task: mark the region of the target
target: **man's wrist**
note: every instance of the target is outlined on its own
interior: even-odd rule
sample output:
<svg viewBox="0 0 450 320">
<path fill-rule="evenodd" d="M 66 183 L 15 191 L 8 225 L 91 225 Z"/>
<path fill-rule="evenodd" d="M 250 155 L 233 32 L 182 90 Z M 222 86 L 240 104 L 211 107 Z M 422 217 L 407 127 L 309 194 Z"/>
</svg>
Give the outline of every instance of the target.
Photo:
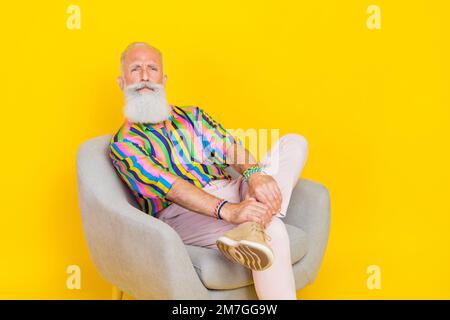
<svg viewBox="0 0 450 320">
<path fill-rule="evenodd" d="M 262 167 L 261 167 L 257 164 L 255 165 L 253 165 L 244 170 L 242 174 L 245 182 L 248 182 L 249 178 L 253 175 L 257 173 L 259 173 L 263 171 Z"/>
<path fill-rule="evenodd" d="M 228 202 L 223 205 L 223 206 L 220 213 L 223 220 L 228 221 L 229 221 L 229 218 L 234 209 L 235 204 Z"/>
<path fill-rule="evenodd" d="M 256 172 L 252 174 L 252 175 L 248 177 L 247 182 L 249 184 L 251 184 L 254 179 L 257 178 L 257 177 L 265 174 L 262 170 L 261 172 Z"/>
</svg>

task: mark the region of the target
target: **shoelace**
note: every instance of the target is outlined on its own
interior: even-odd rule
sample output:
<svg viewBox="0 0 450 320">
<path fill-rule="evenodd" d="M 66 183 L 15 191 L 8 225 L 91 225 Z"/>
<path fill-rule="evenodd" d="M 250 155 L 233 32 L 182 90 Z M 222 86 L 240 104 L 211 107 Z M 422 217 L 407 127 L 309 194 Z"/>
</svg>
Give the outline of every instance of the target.
<svg viewBox="0 0 450 320">
<path fill-rule="evenodd" d="M 272 239 L 271 238 L 264 230 L 262 226 L 258 223 L 253 223 L 251 229 L 252 231 L 261 232 L 266 242 L 268 242 Z"/>
</svg>

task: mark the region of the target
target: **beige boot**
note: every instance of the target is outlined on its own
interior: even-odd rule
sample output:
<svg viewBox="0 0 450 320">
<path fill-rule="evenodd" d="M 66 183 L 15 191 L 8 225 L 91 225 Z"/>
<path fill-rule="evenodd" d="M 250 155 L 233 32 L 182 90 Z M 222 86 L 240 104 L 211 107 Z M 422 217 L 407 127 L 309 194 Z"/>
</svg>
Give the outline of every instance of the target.
<svg viewBox="0 0 450 320">
<path fill-rule="evenodd" d="M 271 248 L 267 241 L 271 239 L 270 238 L 259 223 L 253 222 L 245 222 L 221 236 L 216 242 L 217 247 L 227 258 L 244 266 L 252 270 L 261 271 L 269 268 L 272 264 L 274 256 Z"/>
</svg>

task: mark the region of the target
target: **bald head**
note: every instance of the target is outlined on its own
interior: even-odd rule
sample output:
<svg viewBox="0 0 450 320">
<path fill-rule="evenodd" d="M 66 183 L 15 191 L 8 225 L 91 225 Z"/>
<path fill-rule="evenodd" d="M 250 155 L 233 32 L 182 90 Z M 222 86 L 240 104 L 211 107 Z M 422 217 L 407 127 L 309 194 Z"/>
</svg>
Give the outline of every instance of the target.
<svg viewBox="0 0 450 320">
<path fill-rule="evenodd" d="M 145 42 L 133 42 L 126 47 L 121 56 L 121 70 L 122 74 L 118 79 L 119 84 L 122 89 L 127 85 L 134 84 L 138 82 L 145 81 L 165 85 L 166 77 L 163 71 L 163 60 L 161 51 Z"/>
<path fill-rule="evenodd" d="M 120 62 L 121 64 L 121 70 L 123 74 L 123 70 L 125 59 L 128 53 L 134 49 L 140 49 L 138 48 L 150 50 L 156 55 L 159 56 L 159 60 L 161 61 L 161 66 L 162 64 L 162 54 L 160 50 L 152 46 L 145 42 L 134 42 L 130 44 L 129 44 L 122 53 Z"/>
</svg>

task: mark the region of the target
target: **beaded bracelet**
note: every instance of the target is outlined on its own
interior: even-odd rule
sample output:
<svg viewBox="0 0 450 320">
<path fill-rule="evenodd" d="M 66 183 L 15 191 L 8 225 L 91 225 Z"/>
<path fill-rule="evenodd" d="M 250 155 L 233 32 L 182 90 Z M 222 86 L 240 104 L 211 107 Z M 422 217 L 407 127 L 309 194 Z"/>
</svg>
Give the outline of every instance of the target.
<svg viewBox="0 0 450 320">
<path fill-rule="evenodd" d="M 214 216 L 218 219 L 222 220 L 222 217 L 220 215 L 220 211 L 224 205 L 224 204 L 228 202 L 228 201 L 224 200 L 226 199 L 221 199 L 217 204 L 214 210 Z"/>
<path fill-rule="evenodd" d="M 246 169 L 243 173 L 244 181 L 247 182 L 248 178 L 255 173 L 260 172 L 264 171 L 263 170 L 260 166 L 256 165 L 251 167 L 250 167 Z"/>
</svg>

